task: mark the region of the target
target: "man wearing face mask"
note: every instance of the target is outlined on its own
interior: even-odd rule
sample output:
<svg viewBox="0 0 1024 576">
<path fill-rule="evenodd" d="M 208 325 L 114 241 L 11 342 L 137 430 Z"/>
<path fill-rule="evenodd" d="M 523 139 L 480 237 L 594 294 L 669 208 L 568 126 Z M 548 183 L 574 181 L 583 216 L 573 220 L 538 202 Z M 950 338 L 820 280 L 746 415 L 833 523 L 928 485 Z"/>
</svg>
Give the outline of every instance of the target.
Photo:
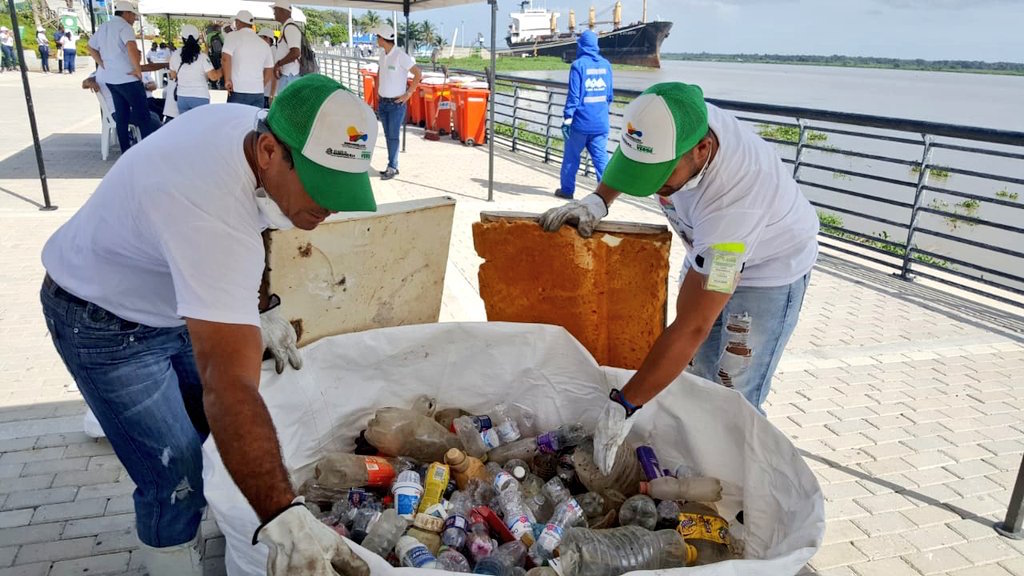
<svg viewBox="0 0 1024 576">
<path fill-rule="evenodd" d="M 328 77 L 313 74 L 295 81 L 279 95 L 268 113 L 243 104 L 198 107 L 147 138 L 118 160 L 83 207 L 48 240 L 41 257 L 47 272 L 41 291 L 42 309 L 54 344 L 135 485 L 134 503 L 143 560 L 152 576 L 201 575 L 196 545 L 204 506 L 201 443 L 213 433 L 224 463 L 262 522 L 253 540 L 269 547 L 268 574 L 367 575 L 367 567 L 333 530 L 320 523 L 295 495 L 282 460 L 274 426 L 258 392 L 264 348 L 292 349 L 292 364 L 299 367 L 294 331 L 276 310 L 277 299 L 260 297 L 266 255 L 260 233 L 267 227 L 313 229 L 334 211 L 374 211 L 376 207 L 367 174 L 377 133 L 374 112 L 356 96 Z"/>
<path fill-rule="evenodd" d="M 673 381 L 692 361 L 695 374 L 735 389 L 760 411 L 784 347 L 795 328 L 817 251 L 817 215 L 773 147 L 725 111 L 705 102 L 699 86 L 665 82 L 652 86 L 626 108 L 620 146 L 609 163 L 595 194 L 549 211 L 541 218 L 541 226 L 552 232 L 568 222 L 576 225 L 581 236 L 589 236 L 618 195 L 647 196 L 657 194 L 660 205 L 687 248 L 676 318 L 658 338 L 639 370 L 622 390 L 612 390 L 595 432 L 595 462 L 606 472 L 611 468 L 617 451 L 635 420 L 632 415 Z"/>
</svg>

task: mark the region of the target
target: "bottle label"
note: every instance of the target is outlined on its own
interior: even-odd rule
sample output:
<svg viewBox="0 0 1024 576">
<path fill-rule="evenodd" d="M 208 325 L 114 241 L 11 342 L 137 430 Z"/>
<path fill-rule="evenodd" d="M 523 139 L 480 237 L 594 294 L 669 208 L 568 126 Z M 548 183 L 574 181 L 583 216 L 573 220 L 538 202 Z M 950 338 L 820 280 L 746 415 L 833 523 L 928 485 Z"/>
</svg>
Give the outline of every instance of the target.
<svg viewBox="0 0 1024 576">
<path fill-rule="evenodd" d="M 497 448 L 500 444 L 500 435 L 492 428 L 490 428 L 480 432 L 480 436 L 483 443 L 488 451 L 492 449 Z"/>
<path fill-rule="evenodd" d="M 554 433 L 548 433 L 543 434 L 537 438 L 537 444 L 540 451 L 544 453 L 552 454 L 556 453 L 559 449 L 557 438 Z"/>
<path fill-rule="evenodd" d="M 448 530 L 450 528 L 457 528 L 464 531 L 468 531 L 468 521 L 463 516 L 456 514 L 451 514 L 446 518 L 444 525 L 444 530 Z"/>
<path fill-rule="evenodd" d="M 509 443 L 519 439 L 521 435 L 516 422 L 512 420 L 506 420 L 497 426 L 496 430 L 500 438 L 503 443 Z"/>
<path fill-rule="evenodd" d="M 436 560 L 427 547 L 423 545 L 418 545 L 407 551 L 406 556 L 407 562 L 411 567 L 420 568 Z"/>
<path fill-rule="evenodd" d="M 563 528 L 556 524 L 548 523 L 539 537 L 536 543 L 543 548 L 546 552 L 551 553 L 557 548 L 563 536 Z"/>
<path fill-rule="evenodd" d="M 372 456 L 366 456 L 364 462 L 367 473 L 367 486 L 386 487 L 391 485 L 395 477 L 395 473 L 394 469 L 386 459 Z"/>
<path fill-rule="evenodd" d="M 369 500 L 368 492 L 361 488 L 353 488 L 348 490 L 347 495 L 347 500 L 353 507 L 357 508 Z"/>
<path fill-rule="evenodd" d="M 420 494 L 396 494 L 396 512 L 402 516 L 412 517 L 415 513 L 421 498 Z"/>
<path fill-rule="evenodd" d="M 509 483 L 510 481 L 514 481 L 515 479 L 512 475 L 505 471 L 501 471 L 495 475 L 493 483 L 494 488 L 499 492 L 504 489 L 505 485 Z"/>
<path fill-rule="evenodd" d="M 517 540 L 522 539 L 524 535 L 529 534 L 532 536 L 532 525 L 526 515 L 520 515 L 518 516 L 512 517 L 507 521 L 507 526 Z"/>
<path fill-rule="evenodd" d="M 686 540 L 702 540 L 729 545 L 729 534 L 728 525 L 725 520 L 720 517 L 689 513 L 681 513 L 678 517 L 679 523 L 676 530 Z"/>
<path fill-rule="evenodd" d="M 650 481 L 662 476 L 661 471 L 661 467 L 657 457 L 652 448 L 648 446 L 641 446 L 636 448 L 636 454 L 646 479 Z"/>
</svg>

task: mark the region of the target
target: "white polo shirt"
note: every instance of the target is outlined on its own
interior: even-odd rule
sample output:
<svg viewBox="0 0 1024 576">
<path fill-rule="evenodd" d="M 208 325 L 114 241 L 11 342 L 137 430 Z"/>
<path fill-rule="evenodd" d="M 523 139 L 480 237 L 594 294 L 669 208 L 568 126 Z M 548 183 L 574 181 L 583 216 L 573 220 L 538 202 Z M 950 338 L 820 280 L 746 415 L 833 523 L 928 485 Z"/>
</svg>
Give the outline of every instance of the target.
<svg viewBox="0 0 1024 576">
<path fill-rule="evenodd" d="M 120 16 L 113 16 L 110 20 L 99 27 L 89 41 L 89 46 L 100 53 L 103 63 L 103 68 L 98 68 L 97 81 L 108 84 L 123 84 L 133 82 L 139 79 L 132 74 L 134 68 L 126 48 L 127 44 L 135 42 L 135 33 L 131 25 Z"/>
<path fill-rule="evenodd" d="M 298 26 L 290 17 L 282 26 L 281 31 L 281 36 L 277 43 L 279 51 L 275 56 L 275 61 L 285 57 L 292 48 L 297 48 L 301 50 L 301 32 Z M 281 67 L 281 74 L 286 76 L 291 75 L 298 75 L 300 72 L 300 67 L 298 59 L 297 59 Z"/>
<path fill-rule="evenodd" d="M 113 166 L 81 209 L 53 234 L 43 249 L 42 263 L 54 281 L 70 293 L 102 307 L 124 319 L 155 327 L 181 326 L 186 318 L 259 326 L 258 292 L 264 267 L 265 254 L 260 233 L 267 226 L 255 200 L 256 178 L 243 153 L 244 138 L 254 127 L 257 109 L 237 103 L 199 107 L 167 124 L 124 154 Z"/>
<path fill-rule="evenodd" d="M 264 68 L 273 68 L 275 63 L 271 47 L 251 28 L 242 28 L 228 34 L 225 39 L 222 52 L 231 56 L 231 77 L 234 92 L 248 94 L 262 94 L 264 90 L 263 72 Z"/>
<path fill-rule="evenodd" d="M 688 249 L 683 272 L 693 268 L 707 275 L 710 268 L 712 247 L 719 244 L 741 244 L 745 247 L 740 286 L 763 287 L 786 286 L 807 274 L 814 265 L 818 250 L 817 240 L 818 220 L 814 208 L 804 196 L 792 176 L 791 168 L 784 165 L 773 147 L 727 112 L 708 103 L 708 124 L 717 137 L 720 146 L 700 184 L 692 190 L 677 192 L 668 198 L 658 197 L 663 210 Z"/>
<path fill-rule="evenodd" d="M 379 65 L 378 70 L 379 78 L 378 95 L 385 98 L 395 98 L 404 94 L 408 88 L 407 80 L 409 71 L 416 65 L 415 60 L 395 44 L 389 53 L 382 52 L 379 58 Z"/>
<path fill-rule="evenodd" d="M 211 61 L 205 52 L 200 52 L 194 62 L 182 65 L 181 58 L 181 50 L 178 49 L 171 55 L 169 69 L 176 72 L 177 81 L 177 95 L 187 97 L 206 98 L 210 97 L 207 73 L 214 69 Z"/>
</svg>

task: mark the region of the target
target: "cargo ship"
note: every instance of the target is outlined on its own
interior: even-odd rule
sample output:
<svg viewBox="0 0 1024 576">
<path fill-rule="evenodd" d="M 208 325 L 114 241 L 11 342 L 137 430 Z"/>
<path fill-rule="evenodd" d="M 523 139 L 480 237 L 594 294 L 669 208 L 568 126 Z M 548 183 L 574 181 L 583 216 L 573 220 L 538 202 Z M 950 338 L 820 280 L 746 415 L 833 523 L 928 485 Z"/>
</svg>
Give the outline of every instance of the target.
<svg viewBox="0 0 1024 576">
<path fill-rule="evenodd" d="M 646 22 L 646 0 L 644 0 L 642 19 L 638 22 L 623 25 L 622 20 L 622 5 L 618 0 L 612 9 L 612 21 L 598 21 L 595 9 L 591 6 L 586 27 L 597 33 L 601 54 L 612 63 L 660 68 L 660 46 L 671 30 L 672 22 L 664 21 Z M 532 0 L 520 2 L 520 12 L 512 13 L 506 40 L 512 54 L 519 56 L 555 56 L 568 63 L 576 58 L 576 39 L 583 29 L 576 26 L 574 10 L 569 10 L 569 29 L 566 33 L 558 30 L 558 20 L 560 13 L 534 8 Z M 602 24 L 613 24 L 610 30 L 603 31 L 596 28 Z"/>
</svg>

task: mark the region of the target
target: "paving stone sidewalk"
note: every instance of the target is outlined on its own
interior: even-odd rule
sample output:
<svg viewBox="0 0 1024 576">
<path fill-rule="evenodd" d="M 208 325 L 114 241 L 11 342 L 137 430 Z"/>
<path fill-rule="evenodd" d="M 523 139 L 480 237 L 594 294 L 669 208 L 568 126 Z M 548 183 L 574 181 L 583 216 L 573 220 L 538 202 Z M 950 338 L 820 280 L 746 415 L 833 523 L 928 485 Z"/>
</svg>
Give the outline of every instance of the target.
<svg viewBox="0 0 1024 576">
<path fill-rule="evenodd" d="M 1024 576 L 1024 543 L 998 538 L 991 525 L 1004 514 L 1024 447 L 1024 318 L 920 284 L 908 284 L 882 271 L 825 252 L 815 270 L 801 322 L 783 360 L 766 407 L 771 421 L 792 438 L 821 482 L 826 498 L 827 531 L 824 545 L 803 573 L 827 576 L 879 575 Z M 37 293 L 43 270 L 38 259 L 43 243 L 86 199 L 118 156 L 116 148 L 105 163 L 100 158 L 96 99 L 78 87 L 82 77 L 31 74 L 52 197 L 59 211 L 39 212 L 40 194 L 19 77 L 9 73 L 0 80 L 0 223 L 0 515 L 0 576 L 141 574 L 132 525 L 132 485 L 106 442 L 92 440 L 80 431 L 84 405 L 49 341 L 40 314 Z M 381 202 L 445 195 L 458 200 L 442 309 L 442 321 L 485 319 L 475 280 L 478 265 L 469 228 L 481 210 L 541 211 L 560 202 L 549 195 L 557 185 L 557 168 L 503 152 L 496 161 L 496 202 L 486 203 L 487 153 L 448 141 L 426 143 L 418 130 L 411 130 L 398 179 L 373 184 Z M 223 574 L 224 543 L 212 518 L 204 521 L 206 575 Z M 613 219 L 664 223 L 654 203 L 628 198 L 613 207 Z M 677 241 L 672 252 L 673 270 L 678 271 L 683 253 Z M 374 163 L 381 168 L 385 154 L 381 137 Z"/>
</svg>

